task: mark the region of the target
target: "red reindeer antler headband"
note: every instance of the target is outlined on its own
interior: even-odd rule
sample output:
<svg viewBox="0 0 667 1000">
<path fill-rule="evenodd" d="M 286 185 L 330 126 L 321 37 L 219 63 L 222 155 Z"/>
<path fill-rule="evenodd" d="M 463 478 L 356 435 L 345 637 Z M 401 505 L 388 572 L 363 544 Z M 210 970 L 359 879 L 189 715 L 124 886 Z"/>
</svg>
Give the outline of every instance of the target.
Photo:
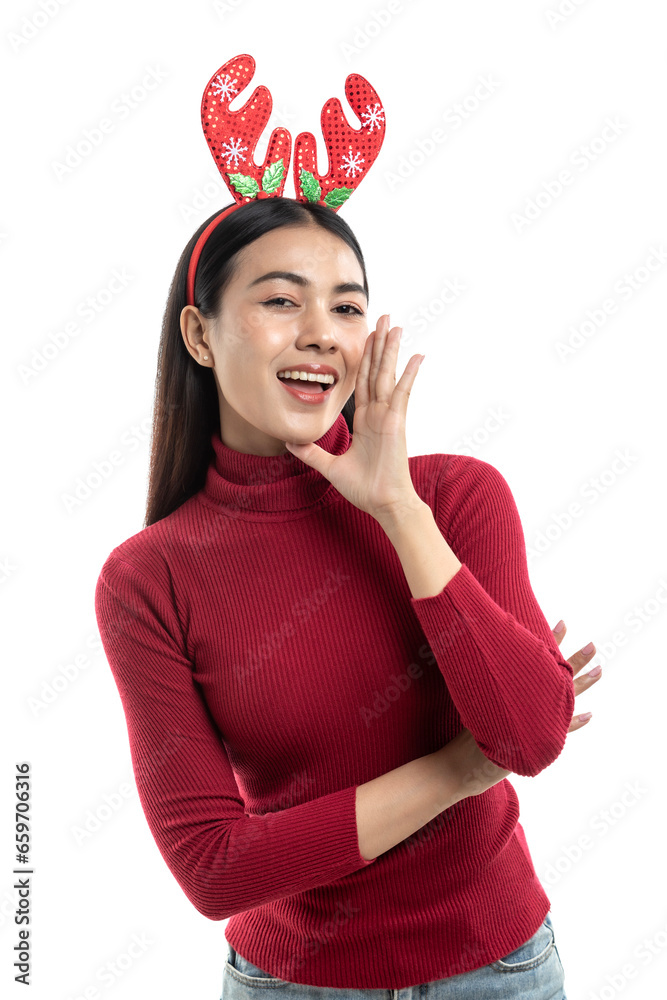
<svg viewBox="0 0 667 1000">
<path fill-rule="evenodd" d="M 217 167 L 235 199 L 235 204 L 228 207 L 213 219 L 197 240 L 190 259 L 187 278 L 187 304 L 194 305 L 194 289 L 197 265 L 206 240 L 221 220 L 241 205 L 257 198 L 282 197 L 291 156 L 291 134 L 280 126 L 271 133 L 264 162 L 258 165 L 253 158 L 257 143 L 270 117 L 272 106 L 271 94 L 265 86 L 258 86 L 244 105 L 235 111 L 229 111 L 229 104 L 253 79 L 256 64 L 252 56 L 243 54 L 228 60 L 211 78 L 204 92 L 201 108 L 202 127 Z M 340 100 L 330 97 L 321 110 L 321 126 L 328 155 L 329 171 L 325 176 L 317 173 L 315 136 L 309 132 L 300 133 L 296 138 L 293 170 L 296 201 L 323 203 L 336 212 L 358 186 L 376 159 L 383 142 L 385 130 L 384 112 L 375 89 L 360 74 L 352 73 L 345 80 L 345 95 L 362 124 L 360 129 L 353 128 L 345 118 Z"/>
</svg>

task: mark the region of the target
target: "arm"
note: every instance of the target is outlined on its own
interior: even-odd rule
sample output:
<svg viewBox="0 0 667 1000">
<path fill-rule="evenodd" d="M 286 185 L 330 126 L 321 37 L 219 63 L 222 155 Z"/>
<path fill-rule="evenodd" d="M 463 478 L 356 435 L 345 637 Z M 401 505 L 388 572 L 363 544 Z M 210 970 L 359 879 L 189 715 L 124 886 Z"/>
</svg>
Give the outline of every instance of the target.
<svg viewBox="0 0 667 1000">
<path fill-rule="evenodd" d="M 472 458 L 454 487 L 443 482 L 442 470 L 436 489 L 435 515 L 423 500 L 398 517 L 381 522 L 401 561 L 412 596 L 410 601 L 443 675 L 465 727 L 469 728 L 484 754 L 500 766 L 521 775 L 535 775 L 554 761 L 563 748 L 574 709 L 573 667 L 563 657 L 535 597 L 529 580 L 523 531 L 514 498 L 502 474 L 489 464 Z M 463 499 L 451 510 L 453 493 Z"/>
<path fill-rule="evenodd" d="M 265 815 L 247 815 L 224 745 L 196 684 L 175 610 L 165 594 L 133 566 L 112 554 L 103 566 L 95 591 L 95 609 L 104 649 L 120 695 L 126 719 L 134 774 L 142 808 L 159 850 L 184 892 L 200 913 L 214 921 L 331 882 L 374 862 L 376 857 L 410 835 L 462 796 L 464 785 L 455 766 L 454 747 L 419 758 L 359 786 L 353 786 Z"/>
<path fill-rule="evenodd" d="M 435 752 L 413 760 L 358 787 L 357 792 L 357 808 L 360 850 L 363 856 L 381 854 L 405 839 L 452 805 L 465 798 L 480 794 L 508 776 L 510 772 L 499 768 L 484 756 L 468 730 L 464 728 L 444 746 Z"/>
</svg>

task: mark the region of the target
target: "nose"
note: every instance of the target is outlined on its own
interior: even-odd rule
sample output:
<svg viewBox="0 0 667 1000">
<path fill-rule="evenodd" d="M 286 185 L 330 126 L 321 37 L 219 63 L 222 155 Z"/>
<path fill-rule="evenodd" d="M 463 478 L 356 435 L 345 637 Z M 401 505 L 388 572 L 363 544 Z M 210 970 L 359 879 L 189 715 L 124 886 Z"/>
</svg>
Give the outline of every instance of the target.
<svg viewBox="0 0 667 1000">
<path fill-rule="evenodd" d="M 331 351 L 339 348 L 339 332 L 334 317 L 329 310 L 328 306 L 324 305 L 320 306 L 314 305 L 306 310 L 297 321 L 298 328 L 297 343 L 301 348 L 318 347 L 323 351 Z"/>
</svg>

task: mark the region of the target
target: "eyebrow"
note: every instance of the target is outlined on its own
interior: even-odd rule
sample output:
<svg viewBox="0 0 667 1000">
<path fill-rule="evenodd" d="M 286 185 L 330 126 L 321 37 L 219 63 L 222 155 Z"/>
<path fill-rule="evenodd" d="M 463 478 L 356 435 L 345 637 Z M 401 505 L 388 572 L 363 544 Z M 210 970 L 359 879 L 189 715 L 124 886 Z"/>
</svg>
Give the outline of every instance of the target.
<svg viewBox="0 0 667 1000">
<path fill-rule="evenodd" d="M 311 281 L 298 273 L 280 270 L 275 270 L 266 273 L 253 280 L 247 287 L 250 288 L 260 283 L 277 278 L 292 282 L 303 287 L 310 285 Z M 359 283 L 353 282 L 345 282 L 334 286 L 333 290 L 335 293 L 356 292 L 360 293 L 368 299 L 365 289 Z"/>
</svg>

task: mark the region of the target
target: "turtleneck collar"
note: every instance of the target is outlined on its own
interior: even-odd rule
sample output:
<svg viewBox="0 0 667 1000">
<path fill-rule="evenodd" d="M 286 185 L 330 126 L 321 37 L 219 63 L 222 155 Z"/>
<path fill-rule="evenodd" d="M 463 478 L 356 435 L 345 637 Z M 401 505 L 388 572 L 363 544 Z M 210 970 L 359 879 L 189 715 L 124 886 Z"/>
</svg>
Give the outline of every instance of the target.
<svg viewBox="0 0 667 1000">
<path fill-rule="evenodd" d="M 327 502 L 337 494 L 331 483 L 317 470 L 307 465 L 290 453 L 274 456 L 262 456 L 240 452 L 230 448 L 222 442 L 220 434 L 216 429 L 211 436 L 213 454 L 207 471 L 203 494 L 204 499 L 241 517 L 247 512 L 250 519 L 270 518 L 309 508 L 322 501 Z M 351 437 L 345 419 L 341 412 L 328 431 L 315 443 L 331 454 L 341 455 L 350 447 Z"/>
</svg>

